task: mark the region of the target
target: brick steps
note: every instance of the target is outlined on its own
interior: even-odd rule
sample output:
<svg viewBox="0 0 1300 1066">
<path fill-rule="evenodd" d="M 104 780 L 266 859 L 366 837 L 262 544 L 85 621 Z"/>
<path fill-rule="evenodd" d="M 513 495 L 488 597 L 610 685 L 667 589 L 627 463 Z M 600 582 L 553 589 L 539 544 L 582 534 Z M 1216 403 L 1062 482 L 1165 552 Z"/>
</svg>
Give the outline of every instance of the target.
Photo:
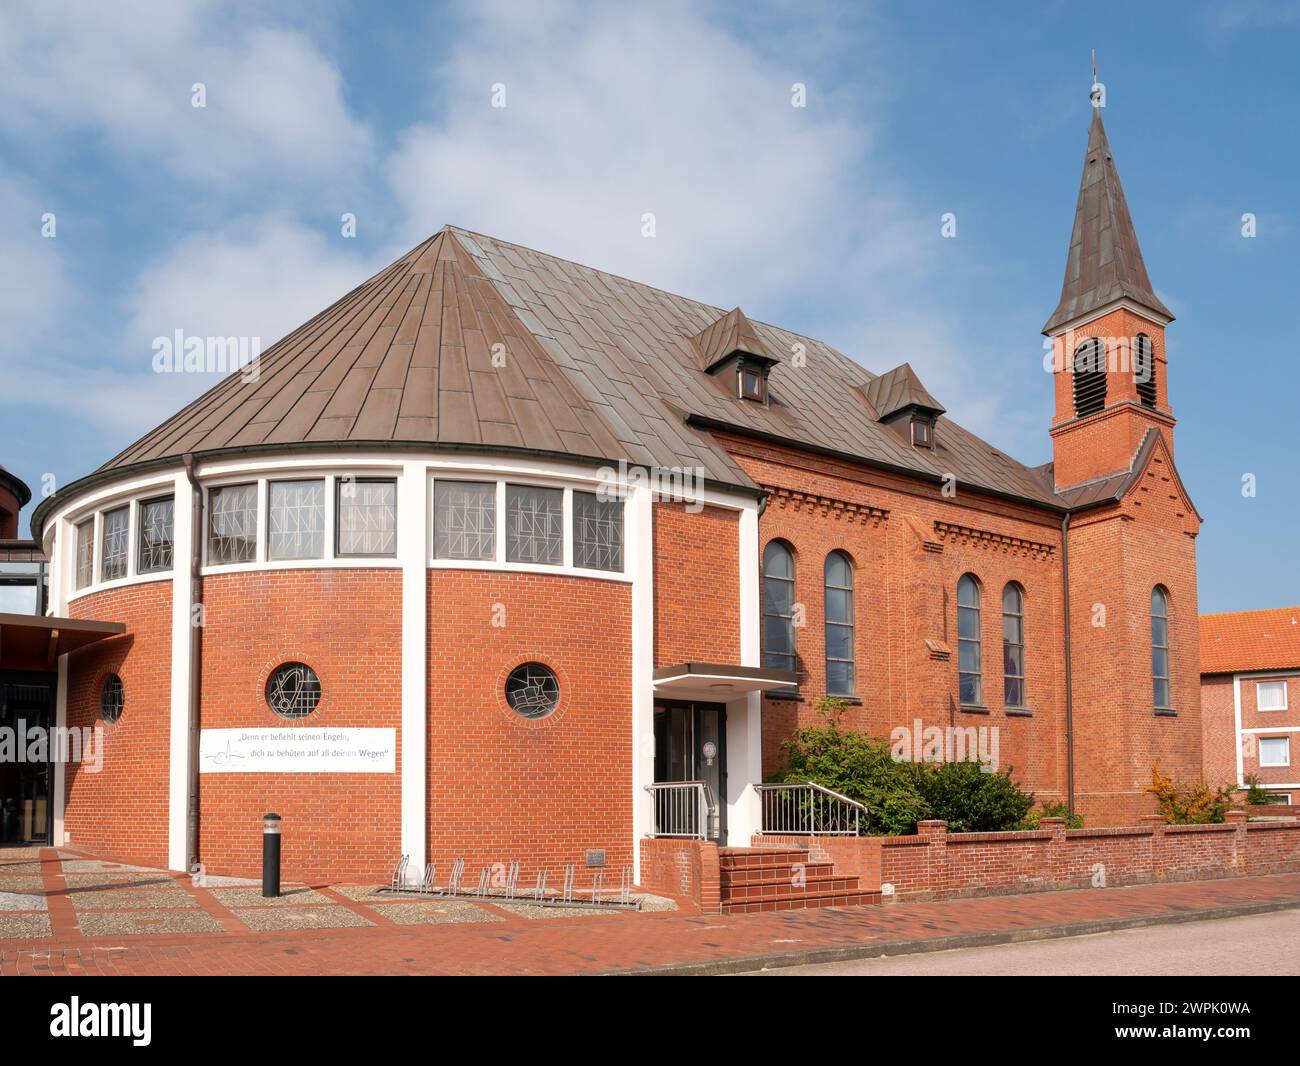
<svg viewBox="0 0 1300 1066">
<path fill-rule="evenodd" d="M 722 913 L 755 913 L 782 910 L 868 905 L 880 903 L 880 892 L 860 889 L 858 877 L 837 874 L 832 863 L 811 861 L 808 850 L 792 848 L 729 848 L 719 848 L 719 869 Z"/>
</svg>

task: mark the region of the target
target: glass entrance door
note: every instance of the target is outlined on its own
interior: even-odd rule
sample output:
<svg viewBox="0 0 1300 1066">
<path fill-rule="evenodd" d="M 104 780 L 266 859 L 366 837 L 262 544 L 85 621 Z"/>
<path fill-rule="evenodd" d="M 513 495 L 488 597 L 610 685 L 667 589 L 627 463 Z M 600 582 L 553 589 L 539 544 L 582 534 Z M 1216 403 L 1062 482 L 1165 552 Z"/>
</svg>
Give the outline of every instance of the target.
<svg viewBox="0 0 1300 1066">
<path fill-rule="evenodd" d="M 48 682 L 26 683 L 0 680 L 0 725 L 12 739 L 0 764 L 0 844 L 48 844 L 50 840 L 51 809 L 50 790 L 51 786 L 50 763 L 52 740 L 50 733 L 54 687 Z M 45 742 L 35 747 L 33 743 L 43 730 Z M 35 761 L 27 757 L 34 752 L 41 756 Z"/>
<path fill-rule="evenodd" d="M 655 782 L 703 781 L 707 784 L 713 807 L 705 832 L 707 838 L 726 844 L 726 789 L 725 706 L 720 704 L 673 701 L 656 701 L 654 713 L 655 743 Z"/>
</svg>

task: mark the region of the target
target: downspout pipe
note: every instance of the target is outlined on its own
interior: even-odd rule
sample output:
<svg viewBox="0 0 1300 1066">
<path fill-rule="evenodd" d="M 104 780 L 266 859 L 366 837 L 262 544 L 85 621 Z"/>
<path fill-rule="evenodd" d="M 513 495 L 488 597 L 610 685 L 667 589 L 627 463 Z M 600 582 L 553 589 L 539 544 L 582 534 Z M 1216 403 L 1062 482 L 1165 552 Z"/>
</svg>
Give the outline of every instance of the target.
<svg viewBox="0 0 1300 1066">
<path fill-rule="evenodd" d="M 191 536 L 190 579 L 191 607 L 190 622 L 190 677 L 188 703 L 189 780 L 186 819 L 186 852 L 189 870 L 194 871 L 199 860 L 199 788 L 200 708 L 203 614 L 203 587 L 201 571 L 204 496 L 195 473 L 195 459 L 193 453 L 186 453 L 181 459 L 192 491 L 191 514 L 192 525 Z"/>
<path fill-rule="evenodd" d="M 1067 511 L 1063 514 L 1061 523 L 1064 656 L 1066 766 L 1067 776 L 1067 809 L 1072 816 L 1075 812 L 1074 746 L 1072 684 L 1072 653 L 1069 568 L 1069 542 L 1068 538 L 1071 513 Z"/>
</svg>

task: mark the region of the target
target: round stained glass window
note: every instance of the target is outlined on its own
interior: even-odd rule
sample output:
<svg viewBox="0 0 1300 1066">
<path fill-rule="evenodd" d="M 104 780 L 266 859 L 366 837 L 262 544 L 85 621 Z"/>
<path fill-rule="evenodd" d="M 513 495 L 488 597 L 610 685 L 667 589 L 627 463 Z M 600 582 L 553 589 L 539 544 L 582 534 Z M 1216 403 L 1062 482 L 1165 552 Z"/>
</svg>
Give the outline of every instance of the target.
<svg viewBox="0 0 1300 1066">
<path fill-rule="evenodd" d="M 551 669 L 541 663 L 529 662 L 518 666 L 509 675 L 505 684 L 505 695 L 510 708 L 523 718 L 538 719 L 549 715 L 558 705 L 560 694 L 558 679 Z"/>
<path fill-rule="evenodd" d="M 317 708 L 321 698 L 321 684 L 318 676 L 312 668 L 302 663 L 292 662 L 277 667 L 269 676 L 266 685 L 266 700 L 272 711 L 283 718 L 298 719 L 308 716 Z"/>
<path fill-rule="evenodd" d="M 104 722 L 112 724 L 118 721 L 124 708 L 124 689 L 120 678 L 115 674 L 110 674 L 105 679 L 101 690 L 100 701 L 100 717 Z"/>
</svg>

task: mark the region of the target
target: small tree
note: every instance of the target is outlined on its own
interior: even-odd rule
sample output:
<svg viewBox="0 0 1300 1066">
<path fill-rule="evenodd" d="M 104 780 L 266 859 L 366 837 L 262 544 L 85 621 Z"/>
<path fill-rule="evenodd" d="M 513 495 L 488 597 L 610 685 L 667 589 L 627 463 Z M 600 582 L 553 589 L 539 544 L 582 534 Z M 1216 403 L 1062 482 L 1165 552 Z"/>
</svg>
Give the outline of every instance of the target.
<svg viewBox="0 0 1300 1066">
<path fill-rule="evenodd" d="M 1245 777 L 1245 781 L 1248 786 L 1246 801 L 1247 805 L 1268 805 L 1270 801 L 1269 793 L 1261 785 L 1257 776 L 1252 774 Z"/>
<path fill-rule="evenodd" d="M 1188 785 L 1180 784 L 1162 773 L 1157 762 L 1152 765 L 1152 784 L 1143 791 L 1155 795 L 1158 801 L 1160 813 L 1167 824 L 1208 824 L 1225 822 L 1227 811 L 1231 805 L 1232 786 L 1214 788 L 1208 785 L 1203 777 Z"/>
</svg>

